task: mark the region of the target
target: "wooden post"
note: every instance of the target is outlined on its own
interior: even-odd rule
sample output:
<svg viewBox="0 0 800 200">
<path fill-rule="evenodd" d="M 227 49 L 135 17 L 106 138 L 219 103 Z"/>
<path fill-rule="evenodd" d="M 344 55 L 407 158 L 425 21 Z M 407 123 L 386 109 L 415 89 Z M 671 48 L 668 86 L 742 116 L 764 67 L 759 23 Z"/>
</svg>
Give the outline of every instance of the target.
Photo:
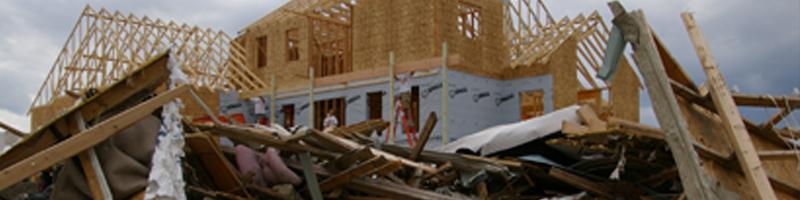
<svg viewBox="0 0 800 200">
<path fill-rule="evenodd" d="M 92 197 L 96 199 L 114 199 L 112 194 L 106 178 L 104 174 L 95 150 L 93 146 L 79 155 L 80 164 L 84 172 L 85 177 L 92 193 Z M 79 132 L 84 132 L 86 129 L 86 123 L 80 113 L 77 113 L 75 118 Z"/>
<path fill-rule="evenodd" d="M 715 60 L 702 33 L 697 26 L 691 13 L 682 13 L 682 17 L 688 33 L 708 80 L 707 81 L 712 99 L 723 124 L 727 137 L 733 142 L 732 146 L 743 170 L 746 178 L 755 191 L 754 195 L 759 199 L 777 199 L 770 184 L 766 173 L 743 122 L 740 114 L 732 96 L 717 65 Z"/>
<path fill-rule="evenodd" d="M 273 73 L 271 76 L 271 81 L 270 88 L 271 86 L 270 97 L 271 95 L 270 102 L 270 108 L 269 106 L 270 111 L 269 115 L 270 123 L 276 123 L 276 117 L 275 112 L 277 108 L 276 107 L 277 92 L 276 91 L 277 88 L 276 83 L 276 75 Z"/>
<path fill-rule="evenodd" d="M 448 79 L 447 57 L 448 51 L 448 47 L 447 42 L 443 42 L 442 47 L 442 67 L 440 72 L 442 77 L 442 88 L 441 86 L 442 94 L 441 92 L 442 100 L 442 127 L 441 131 L 442 141 L 442 145 L 447 145 L 449 141 L 448 131 L 449 127 L 448 126 L 449 116 L 448 112 L 449 108 Z"/>
<path fill-rule="evenodd" d="M 390 121 L 390 126 L 388 134 L 389 141 L 386 142 L 389 144 L 394 144 L 395 138 L 396 127 L 396 123 L 395 96 L 394 86 L 395 80 L 395 71 L 394 67 L 395 63 L 394 59 L 394 52 L 390 52 L 389 55 L 389 94 L 389 99 Z"/>
<path fill-rule="evenodd" d="M 700 164 L 700 159 L 694 148 L 692 139 L 686 121 L 682 115 L 676 98 L 673 93 L 662 61 L 642 11 L 638 10 L 628 14 L 619 2 L 615 1 L 608 4 L 615 17 L 613 21 L 623 32 L 625 40 L 631 42 L 633 46 L 633 54 L 648 91 L 658 122 L 665 133 L 665 137 L 675 160 L 684 189 L 690 199 L 721 199 L 713 189 L 712 185 Z"/>
<path fill-rule="evenodd" d="M 304 176 L 306 180 L 308 190 L 313 200 L 323 200 L 322 194 L 313 166 L 311 159 L 310 153 L 306 152 L 299 154 L 300 160 L 303 168 Z"/>
<path fill-rule="evenodd" d="M 309 104 L 308 109 L 309 111 L 308 116 L 308 120 L 307 125 L 308 127 L 313 129 L 315 124 L 314 123 L 314 89 L 315 85 L 314 83 L 315 79 L 314 68 L 310 66 L 309 71 L 309 85 L 308 98 Z"/>
</svg>

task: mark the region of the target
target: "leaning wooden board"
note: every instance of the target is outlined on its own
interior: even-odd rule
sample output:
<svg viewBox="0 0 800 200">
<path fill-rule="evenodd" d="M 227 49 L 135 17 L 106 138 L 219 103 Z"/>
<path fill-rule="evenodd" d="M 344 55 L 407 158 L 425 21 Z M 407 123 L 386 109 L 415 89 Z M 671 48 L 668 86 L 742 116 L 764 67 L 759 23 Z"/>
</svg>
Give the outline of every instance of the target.
<svg viewBox="0 0 800 200">
<path fill-rule="evenodd" d="M 118 81 L 86 101 L 61 114 L 35 131 L 0 157 L 0 169 L 4 169 L 49 147 L 52 146 L 76 133 L 76 123 L 73 123 L 75 118 L 79 113 L 88 122 L 95 122 L 104 113 L 135 102 L 125 102 L 130 99 L 139 99 L 133 97 L 139 95 L 145 95 L 150 93 L 163 84 L 169 75 L 167 67 L 169 53 L 165 52 L 155 57 L 138 69 L 134 71 L 128 76 Z"/>
</svg>

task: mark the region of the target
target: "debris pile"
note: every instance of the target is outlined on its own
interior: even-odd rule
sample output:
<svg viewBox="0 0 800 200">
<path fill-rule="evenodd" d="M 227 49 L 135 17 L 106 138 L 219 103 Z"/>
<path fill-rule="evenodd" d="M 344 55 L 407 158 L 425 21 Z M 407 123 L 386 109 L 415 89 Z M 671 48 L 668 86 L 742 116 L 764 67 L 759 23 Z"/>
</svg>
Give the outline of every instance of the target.
<svg viewBox="0 0 800 200">
<path fill-rule="evenodd" d="M 709 78 L 709 88 L 694 83 L 673 58 L 643 18 L 641 11 L 628 13 L 617 3 L 611 3 L 615 24 L 611 48 L 624 48 L 624 44 L 632 43 L 634 56 L 654 105 L 660 129 L 610 115 L 608 105 L 590 103 L 567 106 L 538 117 L 481 130 L 440 147 L 425 148 L 439 120 L 436 113 L 430 113 L 419 134 L 419 141 L 412 146 L 386 144 L 377 140 L 391 124 L 378 118 L 322 131 L 301 126 L 285 128 L 279 125 L 243 124 L 225 115 L 221 120 L 195 92 L 198 88 L 191 85 L 174 85 L 168 88 L 170 52 L 166 51 L 107 87 L 76 96 L 76 104 L 30 134 L 16 133 L 25 139 L 0 156 L 0 199 L 88 199 L 92 198 L 141 199 L 154 197 L 144 191 L 160 191 L 154 196 L 196 199 L 592 199 L 777 199 L 796 199 L 800 194 L 799 154 L 800 132 L 794 129 L 774 127 L 800 105 L 799 96 L 767 96 L 733 93 L 728 91 L 690 15 L 683 15 L 705 71 Z M 743 117 L 737 111 L 739 106 L 780 109 L 774 116 L 759 125 Z M 199 107 L 209 120 L 193 122 L 183 117 L 176 106 L 182 103 Z M 156 171 L 186 186 L 162 187 L 147 180 Z M 170 145 L 173 159 L 152 159 L 158 145 Z M 170 170 L 158 171 L 152 166 L 167 166 Z"/>
</svg>

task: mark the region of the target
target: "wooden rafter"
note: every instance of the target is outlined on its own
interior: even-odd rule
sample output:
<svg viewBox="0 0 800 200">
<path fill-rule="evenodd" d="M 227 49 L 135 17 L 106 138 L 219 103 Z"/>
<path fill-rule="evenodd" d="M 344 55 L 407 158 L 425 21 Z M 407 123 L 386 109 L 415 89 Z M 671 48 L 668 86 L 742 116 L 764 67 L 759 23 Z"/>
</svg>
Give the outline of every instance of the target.
<svg viewBox="0 0 800 200">
<path fill-rule="evenodd" d="M 145 16 L 140 18 L 132 14 L 125 15 L 118 11 L 110 11 L 104 8 L 96 10 L 87 5 L 83 11 L 35 98 L 31 108 L 46 105 L 52 102 L 58 97 L 65 95 L 67 91 L 84 91 L 91 88 L 102 89 L 126 76 L 146 61 L 167 48 L 174 48 L 174 57 L 188 76 L 190 84 L 196 86 L 217 89 L 243 91 L 265 88 L 266 84 L 246 68 L 245 52 L 242 46 L 234 41 L 224 32 L 150 18 Z"/>
</svg>

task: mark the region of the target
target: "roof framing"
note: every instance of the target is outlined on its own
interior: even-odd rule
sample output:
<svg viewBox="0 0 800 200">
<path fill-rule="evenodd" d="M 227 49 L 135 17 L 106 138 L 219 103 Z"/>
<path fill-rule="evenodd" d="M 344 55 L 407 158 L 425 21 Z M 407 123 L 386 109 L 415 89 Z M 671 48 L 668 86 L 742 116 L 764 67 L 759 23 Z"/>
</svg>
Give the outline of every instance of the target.
<svg viewBox="0 0 800 200">
<path fill-rule="evenodd" d="M 152 19 L 146 16 L 140 18 L 132 14 L 126 15 L 118 11 L 112 11 L 102 8 L 98 11 L 87 5 L 83 11 L 32 103 L 31 108 L 46 105 L 69 92 L 82 92 L 91 88 L 103 89 L 115 81 L 121 79 L 145 62 L 164 50 L 174 48 L 174 57 L 188 76 L 190 83 L 195 86 L 213 89 L 244 91 L 267 87 L 266 84 L 246 68 L 243 48 L 224 32 L 158 19 Z"/>
</svg>

